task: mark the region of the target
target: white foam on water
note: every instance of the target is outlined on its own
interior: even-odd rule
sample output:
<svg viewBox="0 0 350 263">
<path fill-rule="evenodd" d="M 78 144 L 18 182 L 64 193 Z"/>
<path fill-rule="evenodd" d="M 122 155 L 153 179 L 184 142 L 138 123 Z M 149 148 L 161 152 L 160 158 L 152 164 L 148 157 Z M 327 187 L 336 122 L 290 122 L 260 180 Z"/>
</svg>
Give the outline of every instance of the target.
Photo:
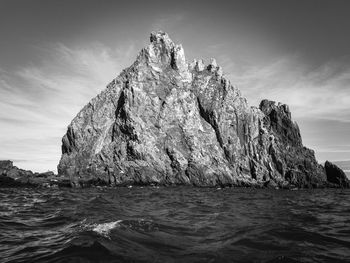
<svg viewBox="0 0 350 263">
<path fill-rule="evenodd" d="M 108 237 L 109 234 L 111 230 L 119 226 L 120 222 L 122 222 L 122 220 L 117 220 L 117 221 L 93 225 L 93 227 L 92 231 L 93 231 L 102 235 Z"/>
<path fill-rule="evenodd" d="M 33 203 L 41 203 L 46 202 L 46 200 L 34 197 L 32 200 Z"/>
</svg>

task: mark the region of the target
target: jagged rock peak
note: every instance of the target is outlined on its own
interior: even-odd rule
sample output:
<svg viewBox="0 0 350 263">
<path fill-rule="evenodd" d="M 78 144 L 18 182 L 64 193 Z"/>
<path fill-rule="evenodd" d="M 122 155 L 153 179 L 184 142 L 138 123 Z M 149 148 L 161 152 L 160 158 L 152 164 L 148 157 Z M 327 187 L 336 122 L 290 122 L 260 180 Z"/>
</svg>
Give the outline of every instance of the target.
<svg viewBox="0 0 350 263">
<path fill-rule="evenodd" d="M 265 99 L 261 101 L 259 108 L 267 115 L 271 113 L 271 111 L 277 110 L 282 112 L 288 116 L 288 118 L 291 118 L 291 113 L 288 105 L 280 102 L 277 103 L 277 106 L 275 101 L 272 101 Z"/>
<path fill-rule="evenodd" d="M 184 82 L 189 82 L 192 80 L 188 65 L 186 61 L 185 54 L 184 50 L 181 44 L 175 44 L 170 38 L 167 33 L 161 31 L 156 32 L 152 32 L 150 36 L 150 45 L 142 50 L 138 58 L 139 61 L 145 60 L 147 65 L 149 65 L 155 73 L 160 73 L 165 70 L 169 67 L 178 72 L 180 76 Z"/>
<path fill-rule="evenodd" d="M 152 31 L 150 37 L 150 42 L 155 45 L 159 45 L 160 44 L 165 46 L 163 47 L 166 47 L 170 49 L 174 47 L 175 45 L 173 41 L 170 38 L 168 34 L 162 31 L 158 31 L 156 32 Z"/>
<path fill-rule="evenodd" d="M 292 121 L 288 106 L 265 100 L 261 102 L 260 109 L 248 105 L 246 100 L 240 93 L 222 74 L 223 70 L 213 58 L 206 66 L 202 60 L 195 60 L 188 65 L 182 46 L 174 43 L 165 32 L 151 32 L 150 44 L 141 51 L 134 64 L 123 72 L 98 96 L 85 106 L 69 126 L 62 140 L 62 155 L 58 168 L 60 174 L 68 175 L 76 186 L 87 181 L 114 185 L 133 184 L 161 184 L 165 185 L 188 184 L 200 186 L 229 185 L 272 185 L 298 187 L 323 186 L 327 179 L 323 167 L 317 163 L 313 151 L 303 146 L 298 125 Z"/>
<path fill-rule="evenodd" d="M 192 75 L 190 71 L 194 71 L 199 72 L 206 70 L 216 75 L 218 79 L 221 79 L 223 75 L 222 67 L 219 66 L 214 58 L 211 58 L 209 63 L 206 66 L 203 59 L 195 60 L 191 63 L 187 63 L 184 50 L 181 44 L 175 44 L 168 34 L 162 31 L 158 31 L 156 32 L 152 32 L 150 36 L 150 45 L 141 52 L 141 57 L 146 56 L 147 63 L 151 66 L 154 71 L 158 72 L 162 72 L 162 70 L 168 66 L 177 71 L 181 77 L 184 82 L 192 82 Z"/>
<path fill-rule="evenodd" d="M 269 116 L 271 126 L 274 131 L 279 134 L 283 142 L 288 143 L 295 146 L 302 146 L 302 140 L 299 128 L 296 122 L 292 121 L 291 113 L 288 105 L 280 103 L 276 104 L 276 102 L 265 99 L 261 101 L 259 108 L 266 116 Z"/>
</svg>

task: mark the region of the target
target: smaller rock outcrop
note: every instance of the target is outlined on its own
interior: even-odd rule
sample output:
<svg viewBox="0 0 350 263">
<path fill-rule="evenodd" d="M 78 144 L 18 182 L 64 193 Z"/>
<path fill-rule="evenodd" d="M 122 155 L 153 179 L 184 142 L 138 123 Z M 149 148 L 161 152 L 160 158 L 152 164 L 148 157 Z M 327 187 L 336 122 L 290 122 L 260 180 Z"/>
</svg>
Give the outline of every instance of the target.
<svg viewBox="0 0 350 263">
<path fill-rule="evenodd" d="M 336 187 L 340 187 L 349 188 L 350 186 L 350 182 L 343 170 L 334 164 L 328 161 L 326 161 L 325 164 L 325 168 L 327 179 L 328 182 L 335 185 Z"/>
<path fill-rule="evenodd" d="M 289 187 L 304 188 L 315 188 L 324 187 L 327 182 L 325 172 L 322 165 L 318 164 L 313 150 L 309 149 L 303 145 L 299 127 L 298 127 L 297 123 L 292 120 L 290 111 L 288 105 L 268 100 L 262 100 L 258 108 L 265 114 L 263 129 L 262 131 L 268 135 L 267 137 L 270 139 L 271 143 L 266 143 L 269 155 L 271 156 L 271 164 L 276 174 L 280 174 L 282 178 L 289 183 Z M 275 181 L 278 182 L 280 187 L 285 187 L 279 178 L 275 176 Z"/>
<path fill-rule="evenodd" d="M 33 173 L 30 171 L 28 171 L 20 169 L 13 165 L 13 162 L 9 160 L 1 160 L 0 163 L 0 187 L 6 187 L 10 186 L 10 187 L 14 186 L 29 185 L 29 177 L 33 177 Z"/>
<path fill-rule="evenodd" d="M 26 170 L 21 169 L 13 165 L 13 162 L 9 160 L 0 160 L 0 187 L 36 187 L 40 186 L 49 187 L 55 186 L 66 187 L 71 187 L 71 181 L 65 177 L 55 175 L 54 172 L 50 171 L 42 173 L 33 173 L 32 171 Z"/>
</svg>

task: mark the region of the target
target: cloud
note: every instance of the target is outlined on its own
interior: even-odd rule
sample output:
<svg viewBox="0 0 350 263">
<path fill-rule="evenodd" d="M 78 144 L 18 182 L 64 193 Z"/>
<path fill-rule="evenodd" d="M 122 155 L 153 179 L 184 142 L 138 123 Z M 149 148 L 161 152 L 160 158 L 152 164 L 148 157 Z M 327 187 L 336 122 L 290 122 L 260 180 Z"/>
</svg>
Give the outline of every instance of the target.
<svg viewBox="0 0 350 263">
<path fill-rule="evenodd" d="M 293 116 L 298 119 L 303 118 L 313 118 L 335 120 L 339 121 L 350 122 L 350 94 L 349 90 L 350 86 L 350 67 L 341 62 L 329 62 L 322 65 L 317 68 L 311 68 L 304 63 L 298 55 L 290 55 L 278 59 L 266 65 L 237 65 L 230 60 L 223 61 L 223 66 L 232 82 L 238 86 L 242 92 L 248 99 L 252 105 L 258 105 L 261 100 L 266 98 L 282 102 L 288 104 L 291 108 Z"/>
<path fill-rule="evenodd" d="M 20 166 L 26 169 L 32 169 L 38 171 L 55 170 L 60 157 L 60 141 L 69 123 L 78 112 L 89 100 L 95 96 L 114 78 L 120 73 L 122 69 L 130 65 L 136 56 L 133 43 L 126 43 L 118 49 L 111 49 L 98 43 L 83 47 L 69 47 L 61 43 L 40 47 L 42 56 L 38 63 L 26 65 L 10 72 L 0 69 L 0 159 L 9 159 L 22 160 Z"/>
<path fill-rule="evenodd" d="M 185 20 L 186 16 L 186 15 L 183 11 L 182 13 L 168 14 L 162 14 L 157 18 L 154 21 L 151 25 L 151 31 L 154 30 L 162 30 L 170 32 L 175 32 L 176 30 L 174 29 L 178 27 L 177 26 Z"/>
</svg>

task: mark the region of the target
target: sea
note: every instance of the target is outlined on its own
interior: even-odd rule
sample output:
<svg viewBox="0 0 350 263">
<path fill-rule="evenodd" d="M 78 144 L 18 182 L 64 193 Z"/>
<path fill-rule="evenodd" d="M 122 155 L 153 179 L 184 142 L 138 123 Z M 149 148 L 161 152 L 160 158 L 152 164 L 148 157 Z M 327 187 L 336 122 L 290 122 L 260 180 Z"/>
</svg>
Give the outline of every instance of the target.
<svg viewBox="0 0 350 263">
<path fill-rule="evenodd" d="M 279 190 L 244 188 L 147 187 L 136 187 L 70 189 L 30 188 L 0 188 L 0 263 L 16 262 L 350 262 L 350 189 Z"/>
</svg>

